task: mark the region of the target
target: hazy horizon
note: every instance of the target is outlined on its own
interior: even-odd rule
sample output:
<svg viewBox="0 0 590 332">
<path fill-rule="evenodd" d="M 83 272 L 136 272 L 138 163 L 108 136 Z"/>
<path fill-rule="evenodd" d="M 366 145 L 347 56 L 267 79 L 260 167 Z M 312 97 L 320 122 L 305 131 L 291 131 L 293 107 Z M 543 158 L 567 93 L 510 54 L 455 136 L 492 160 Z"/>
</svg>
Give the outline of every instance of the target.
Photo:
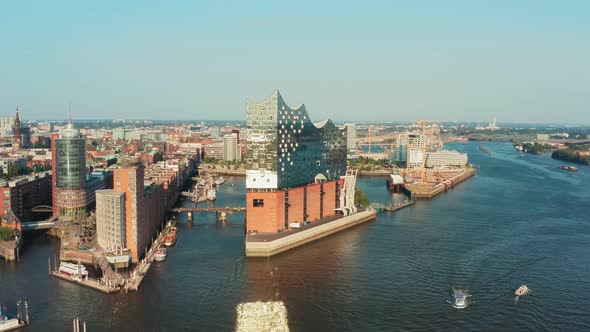
<svg viewBox="0 0 590 332">
<path fill-rule="evenodd" d="M 528 0 L 484 3 L 468 1 L 435 2 L 373 1 L 354 3 L 301 1 L 289 4 L 261 1 L 195 2 L 174 1 L 162 3 L 104 1 L 99 3 L 59 1 L 30 4 L 21 2 L 5 3 L 0 14 L 0 47 L 3 57 L 0 74 L 0 115 L 12 115 L 19 105 L 23 119 L 67 119 L 70 99 L 74 119 L 208 120 L 237 121 L 245 118 L 246 99 L 263 100 L 279 89 L 286 102 L 293 106 L 304 103 L 314 121 L 330 118 L 337 122 L 356 121 L 411 121 L 417 119 L 488 123 L 496 115 L 498 123 L 588 125 L 590 110 L 590 22 L 587 18 L 590 3 L 579 1 L 560 3 Z"/>
</svg>

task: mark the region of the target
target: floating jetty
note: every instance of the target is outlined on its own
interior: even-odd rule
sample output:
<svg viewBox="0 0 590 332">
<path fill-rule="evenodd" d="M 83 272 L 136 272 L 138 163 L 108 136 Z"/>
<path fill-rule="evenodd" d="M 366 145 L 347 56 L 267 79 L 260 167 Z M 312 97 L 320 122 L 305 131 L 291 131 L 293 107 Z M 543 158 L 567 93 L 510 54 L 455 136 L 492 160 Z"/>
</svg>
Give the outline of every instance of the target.
<svg viewBox="0 0 590 332">
<path fill-rule="evenodd" d="M 23 302 L 18 300 L 17 305 L 17 317 L 10 319 L 5 316 L 4 315 L 2 308 L 0 308 L 0 332 L 16 330 L 24 327 L 29 324 L 29 306 L 27 301 Z"/>
<path fill-rule="evenodd" d="M 410 199 L 403 202 L 397 203 L 390 206 L 386 206 L 382 208 L 382 211 L 385 212 L 393 212 L 401 209 L 408 206 L 415 204 L 415 200 L 414 199 Z"/>
<path fill-rule="evenodd" d="M 344 217 L 331 218 L 325 221 L 314 222 L 299 229 L 291 229 L 275 234 L 247 234 L 245 244 L 245 255 L 248 257 L 269 257 L 300 246 L 362 223 L 375 219 L 376 215 L 376 210 L 372 208 L 367 209 Z"/>
</svg>

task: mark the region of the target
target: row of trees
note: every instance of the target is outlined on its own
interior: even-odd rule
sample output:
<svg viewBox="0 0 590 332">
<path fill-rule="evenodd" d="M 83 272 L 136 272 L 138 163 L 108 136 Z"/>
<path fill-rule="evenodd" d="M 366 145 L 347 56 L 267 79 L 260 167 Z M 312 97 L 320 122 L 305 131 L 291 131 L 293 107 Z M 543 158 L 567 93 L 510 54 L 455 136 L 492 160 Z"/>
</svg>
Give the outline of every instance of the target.
<svg viewBox="0 0 590 332">
<path fill-rule="evenodd" d="M 565 149 L 561 150 L 557 150 L 553 152 L 551 157 L 555 159 L 562 160 L 574 163 L 589 165 L 590 165 L 590 157 L 588 156 L 583 156 L 581 155 L 577 152 L 573 150 L 569 149 Z"/>
<path fill-rule="evenodd" d="M 27 167 L 21 164 L 17 163 L 13 163 L 7 168 L 6 173 L 1 173 L 0 176 L 1 178 L 8 179 L 16 176 L 23 175 L 31 174 L 33 172 L 37 173 L 51 170 L 51 164 L 38 165 L 38 164 L 33 165 L 33 168 Z"/>
</svg>

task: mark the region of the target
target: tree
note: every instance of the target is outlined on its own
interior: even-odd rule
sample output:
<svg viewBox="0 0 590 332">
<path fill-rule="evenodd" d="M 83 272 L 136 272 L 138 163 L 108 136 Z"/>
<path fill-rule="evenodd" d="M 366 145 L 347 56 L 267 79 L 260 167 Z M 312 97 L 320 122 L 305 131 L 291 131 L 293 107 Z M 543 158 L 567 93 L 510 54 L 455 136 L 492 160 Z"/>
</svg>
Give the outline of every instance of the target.
<svg viewBox="0 0 590 332">
<path fill-rule="evenodd" d="M 355 191 L 355 198 L 354 196 L 355 205 L 362 207 L 360 208 L 365 208 L 369 206 L 370 204 L 370 202 L 364 191 L 358 188 L 356 188 Z"/>
<path fill-rule="evenodd" d="M 8 227 L 0 227 L 0 240 L 5 241 L 11 240 L 12 237 L 14 233 L 13 229 Z"/>
</svg>

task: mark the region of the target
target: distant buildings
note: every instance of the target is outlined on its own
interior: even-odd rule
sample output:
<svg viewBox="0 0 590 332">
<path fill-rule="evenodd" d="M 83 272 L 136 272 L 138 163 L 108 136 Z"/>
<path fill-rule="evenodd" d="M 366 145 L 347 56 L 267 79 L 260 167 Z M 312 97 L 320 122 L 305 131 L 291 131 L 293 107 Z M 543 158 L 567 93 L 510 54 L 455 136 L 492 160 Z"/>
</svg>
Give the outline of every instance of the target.
<svg viewBox="0 0 590 332">
<path fill-rule="evenodd" d="M 288 228 L 291 222 L 311 222 L 334 215 L 340 203 L 339 196 L 343 180 L 339 179 L 346 174 L 346 133 L 339 129 L 329 120 L 318 123 L 312 123 L 303 105 L 296 109 L 290 108 L 285 102 L 279 92 L 275 91 L 271 97 L 259 103 L 249 101 L 247 105 L 247 128 L 246 132 L 247 148 L 247 176 L 246 181 L 247 231 L 274 233 Z"/>
<path fill-rule="evenodd" d="M 347 147 L 348 151 L 355 150 L 356 150 L 356 139 L 357 141 L 356 125 L 353 123 L 347 123 L 345 126 L 346 131 L 347 143 Z"/>
<path fill-rule="evenodd" d="M 548 141 L 550 139 L 549 134 L 537 134 L 537 140 L 540 141 Z"/>
</svg>

